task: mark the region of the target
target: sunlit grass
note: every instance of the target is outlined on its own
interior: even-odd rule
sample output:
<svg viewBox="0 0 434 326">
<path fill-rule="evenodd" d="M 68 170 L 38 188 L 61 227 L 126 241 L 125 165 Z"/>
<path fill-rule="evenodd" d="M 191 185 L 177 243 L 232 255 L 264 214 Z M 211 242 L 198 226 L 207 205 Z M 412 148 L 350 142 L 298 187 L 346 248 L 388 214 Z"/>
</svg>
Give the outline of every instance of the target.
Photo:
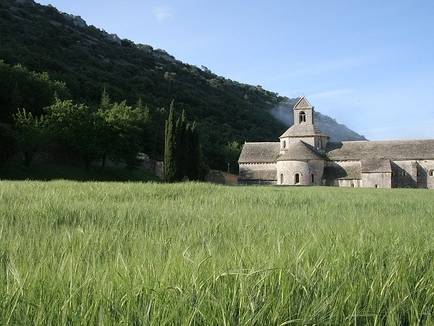
<svg viewBox="0 0 434 326">
<path fill-rule="evenodd" d="M 81 183 L 59 182 L 0 182 L 0 324 L 198 324 L 231 325 L 298 324 L 409 325 L 434 323 L 434 192 L 419 190 L 383 190 L 320 188 L 231 187 L 198 184 Z"/>
</svg>

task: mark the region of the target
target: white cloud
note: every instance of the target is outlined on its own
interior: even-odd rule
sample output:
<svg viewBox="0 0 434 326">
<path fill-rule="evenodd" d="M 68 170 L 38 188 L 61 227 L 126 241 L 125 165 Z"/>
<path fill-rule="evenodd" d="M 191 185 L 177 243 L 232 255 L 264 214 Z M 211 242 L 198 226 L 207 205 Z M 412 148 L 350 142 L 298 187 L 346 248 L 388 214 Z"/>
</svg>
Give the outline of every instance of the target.
<svg viewBox="0 0 434 326">
<path fill-rule="evenodd" d="M 157 21 L 161 23 L 170 19 L 173 18 L 174 14 L 172 8 L 168 6 L 159 6 L 154 8 L 153 8 L 152 12 L 154 17 Z"/>
</svg>

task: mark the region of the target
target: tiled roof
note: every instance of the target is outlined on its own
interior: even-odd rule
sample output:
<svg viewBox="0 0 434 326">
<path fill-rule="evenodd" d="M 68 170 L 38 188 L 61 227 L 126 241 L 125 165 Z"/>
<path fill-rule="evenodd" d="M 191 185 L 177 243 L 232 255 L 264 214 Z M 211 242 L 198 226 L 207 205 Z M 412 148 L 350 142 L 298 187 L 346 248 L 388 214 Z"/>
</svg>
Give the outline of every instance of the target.
<svg viewBox="0 0 434 326">
<path fill-rule="evenodd" d="M 306 98 L 306 97 L 302 96 L 294 106 L 294 109 L 312 109 L 313 107 Z"/>
<path fill-rule="evenodd" d="M 323 134 L 322 133 L 319 128 L 312 124 L 306 123 L 302 123 L 300 124 L 295 124 L 288 129 L 285 133 L 280 136 L 280 138 L 289 137 L 295 137 L 314 136 L 327 136 Z"/>
<path fill-rule="evenodd" d="M 259 143 L 245 143 L 242 149 L 238 162 L 241 163 L 275 163 L 279 155 L 280 147 L 280 142 L 261 142 Z"/>
<path fill-rule="evenodd" d="M 327 180 L 333 180 L 337 179 L 342 180 L 348 180 L 361 179 L 361 169 L 359 165 L 350 166 L 346 166 L 345 168 L 337 164 L 330 164 L 324 167 L 324 178 Z"/>
<path fill-rule="evenodd" d="M 389 159 L 368 159 L 366 160 L 362 160 L 361 163 L 362 173 L 391 173 L 392 171 L 391 167 L 391 163 Z"/>
<path fill-rule="evenodd" d="M 358 160 L 379 159 L 402 160 L 434 159 L 434 140 L 416 140 L 412 141 L 353 141 L 334 143 L 329 143 L 327 147 L 327 155 L 330 160 Z"/>
</svg>

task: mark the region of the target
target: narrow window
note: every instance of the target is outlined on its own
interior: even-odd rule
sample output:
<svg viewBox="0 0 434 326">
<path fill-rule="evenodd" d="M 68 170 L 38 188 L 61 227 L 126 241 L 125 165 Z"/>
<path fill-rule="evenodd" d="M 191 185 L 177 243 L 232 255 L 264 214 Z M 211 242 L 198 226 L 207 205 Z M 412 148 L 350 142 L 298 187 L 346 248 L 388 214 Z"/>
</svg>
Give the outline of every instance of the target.
<svg viewBox="0 0 434 326">
<path fill-rule="evenodd" d="M 299 121 L 300 123 L 305 122 L 306 122 L 306 115 L 304 111 L 301 111 L 299 115 Z"/>
<path fill-rule="evenodd" d="M 315 178 L 314 174 L 311 174 L 311 181 L 313 185 L 315 182 Z"/>
<path fill-rule="evenodd" d="M 295 174 L 295 181 L 294 179 L 295 184 L 299 184 L 300 182 L 300 175 L 299 174 Z"/>
<path fill-rule="evenodd" d="M 430 170 L 429 174 L 432 178 L 434 175 L 434 170 Z"/>
<path fill-rule="evenodd" d="M 378 188 L 378 185 L 376 183 L 375 188 Z"/>
<path fill-rule="evenodd" d="M 283 141 L 283 148 L 286 148 L 286 141 Z"/>
<path fill-rule="evenodd" d="M 283 184 L 284 182 L 284 175 L 282 174 L 280 174 L 280 184 Z"/>
<path fill-rule="evenodd" d="M 402 171 L 401 174 L 401 176 L 406 176 L 406 171 Z"/>
</svg>

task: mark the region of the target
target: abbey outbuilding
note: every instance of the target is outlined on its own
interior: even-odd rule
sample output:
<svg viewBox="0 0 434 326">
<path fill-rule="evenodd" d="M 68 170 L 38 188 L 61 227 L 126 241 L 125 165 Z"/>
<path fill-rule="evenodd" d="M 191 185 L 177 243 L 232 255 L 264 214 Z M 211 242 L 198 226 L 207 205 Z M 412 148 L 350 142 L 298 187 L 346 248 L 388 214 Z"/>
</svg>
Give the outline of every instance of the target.
<svg viewBox="0 0 434 326">
<path fill-rule="evenodd" d="M 314 108 L 304 96 L 297 103 L 293 108 L 294 116 L 294 124 L 285 133 L 280 136 L 280 142 L 245 142 L 239 160 L 239 183 L 244 184 L 310 185 L 321 185 L 351 187 L 391 188 L 398 187 L 427 188 L 434 189 L 434 140 L 400 141 L 346 141 L 335 143 L 329 141 L 329 137 L 321 132 L 315 124 L 314 117 Z"/>
</svg>

